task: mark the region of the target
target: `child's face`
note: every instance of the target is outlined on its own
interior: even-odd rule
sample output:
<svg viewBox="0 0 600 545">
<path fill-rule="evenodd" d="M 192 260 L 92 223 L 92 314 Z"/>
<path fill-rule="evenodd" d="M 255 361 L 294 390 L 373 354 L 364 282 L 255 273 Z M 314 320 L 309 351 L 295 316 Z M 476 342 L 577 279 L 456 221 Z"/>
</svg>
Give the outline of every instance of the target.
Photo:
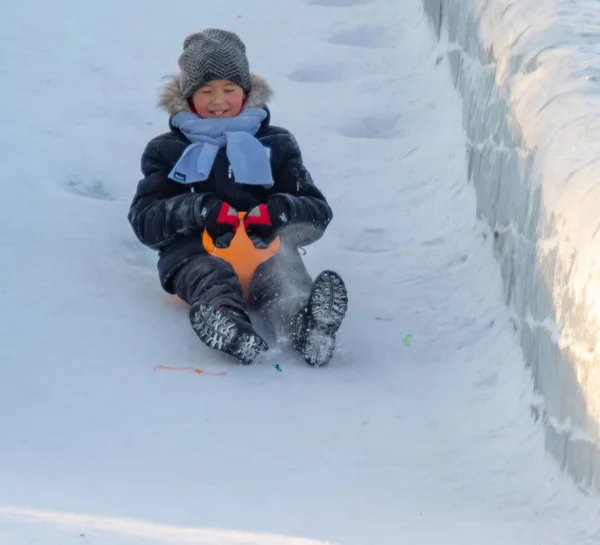
<svg viewBox="0 0 600 545">
<path fill-rule="evenodd" d="M 240 86 L 230 81 L 224 80 L 214 80 L 201 87 L 193 94 L 192 99 L 193 104 L 199 115 L 203 118 L 217 118 L 215 117 L 228 118 L 235 117 L 241 112 L 245 98 L 245 93 Z"/>
</svg>

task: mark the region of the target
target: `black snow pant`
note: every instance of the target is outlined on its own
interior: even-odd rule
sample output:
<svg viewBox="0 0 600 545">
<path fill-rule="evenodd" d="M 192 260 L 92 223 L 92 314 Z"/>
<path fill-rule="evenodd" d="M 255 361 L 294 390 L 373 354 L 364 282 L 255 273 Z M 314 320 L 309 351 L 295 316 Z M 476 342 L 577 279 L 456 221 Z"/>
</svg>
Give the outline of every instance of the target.
<svg viewBox="0 0 600 545">
<path fill-rule="evenodd" d="M 250 309 L 255 310 L 273 334 L 287 335 L 291 332 L 294 318 L 307 301 L 313 282 L 297 249 L 282 246 L 273 257 L 259 265 L 254 275 L 249 288 L 249 306 L 244 300 L 242 290 L 233 267 L 226 261 L 211 255 L 199 255 L 192 258 L 175 273 L 172 285 L 177 296 L 191 305 L 199 302 L 214 305 L 221 305 L 246 312 Z"/>
</svg>

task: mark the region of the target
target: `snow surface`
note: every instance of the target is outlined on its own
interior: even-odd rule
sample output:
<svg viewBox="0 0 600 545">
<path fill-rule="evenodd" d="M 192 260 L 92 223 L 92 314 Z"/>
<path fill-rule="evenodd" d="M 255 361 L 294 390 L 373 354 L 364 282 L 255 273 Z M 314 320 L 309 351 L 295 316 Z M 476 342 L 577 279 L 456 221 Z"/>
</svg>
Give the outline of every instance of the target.
<svg viewBox="0 0 600 545">
<path fill-rule="evenodd" d="M 3 335 L 0 352 L 0 545 L 138 544 L 289 545 L 483 544 L 591 544 L 600 542 L 600 505 L 576 489 L 544 452 L 542 426 L 531 419 L 532 387 L 503 295 L 489 229 L 475 219 L 475 193 L 468 184 L 460 101 L 445 61 L 436 66 L 438 50 L 418 0 L 290 0 L 282 10 L 281 0 L 209 2 L 144 0 L 99 2 L 22 0 L 5 7 L 0 23 L 2 87 L 0 149 L 3 157 L 4 201 L 0 224 Z M 292 129 L 303 148 L 306 162 L 333 205 L 336 216 L 324 239 L 310 248 L 306 259 L 312 273 L 335 267 L 350 286 L 350 308 L 333 366 L 312 370 L 286 351 L 276 349 L 251 368 L 235 365 L 201 346 L 188 324 L 185 307 L 159 290 L 154 254 L 135 241 L 125 217 L 139 175 L 139 157 L 147 140 L 166 129 L 166 116 L 154 108 L 161 75 L 173 73 L 184 36 L 209 25 L 237 30 L 246 42 L 253 70 L 267 78 L 278 92 L 272 108 L 274 122 Z M 225 377 L 154 369 L 156 365 L 198 367 Z"/>
<path fill-rule="evenodd" d="M 468 137 L 469 174 L 477 190 L 479 212 L 498 234 L 495 246 L 504 280 L 506 298 L 514 309 L 526 362 L 531 368 L 535 387 L 544 398 L 539 411 L 546 413 L 546 446 L 577 480 L 600 491 L 600 345 L 599 341 L 600 263 L 600 220 L 598 214 L 600 167 L 600 85 L 598 77 L 600 21 L 597 3 L 587 0 L 423 0 L 426 9 L 441 37 L 440 47 L 446 49 L 455 81 L 464 99 L 463 121 Z"/>
</svg>

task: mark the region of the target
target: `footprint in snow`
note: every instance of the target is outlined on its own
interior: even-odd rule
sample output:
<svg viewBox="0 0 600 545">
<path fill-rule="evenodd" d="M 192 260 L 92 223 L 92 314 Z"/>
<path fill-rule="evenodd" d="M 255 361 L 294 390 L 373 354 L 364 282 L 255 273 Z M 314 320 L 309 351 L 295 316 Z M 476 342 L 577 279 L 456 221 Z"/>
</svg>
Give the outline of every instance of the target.
<svg viewBox="0 0 600 545">
<path fill-rule="evenodd" d="M 342 241 L 341 246 L 348 251 L 357 253 L 374 254 L 385 253 L 393 250 L 397 247 L 392 238 L 384 229 L 376 228 L 365 228 L 358 232 L 346 232 L 342 233 Z"/>
<path fill-rule="evenodd" d="M 445 239 L 442 237 L 435 237 L 437 238 L 427 240 L 423 242 L 422 241 L 422 246 L 437 246 L 442 245 L 445 243 Z"/>
<path fill-rule="evenodd" d="M 379 49 L 392 47 L 394 44 L 394 38 L 389 28 L 377 25 L 365 25 L 342 31 L 335 34 L 329 38 L 329 43 L 358 47 Z"/>
<path fill-rule="evenodd" d="M 103 182 L 96 180 L 69 180 L 66 185 L 68 190 L 72 193 L 76 195 L 92 199 L 107 201 L 115 201 L 114 197 L 110 194 L 103 183 Z"/>
<path fill-rule="evenodd" d="M 310 0 L 308 4 L 330 7 L 349 7 L 368 4 L 374 0 Z"/>
<path fill-rule="evenodd" d="M 340 81 L 346 79 L 351 76 L 350 70 L 344 65 L 337 63 L 319 65 L 315 64 L 299 68 L 287 76 L 290 80 L 302 83 L 326 83 Z"/>
<path fill-rule="evenodd" d="M 401 132 L 399 126 L 400 115 L 391 115 L 388 113 L 353 119 L 348 121 L 339 128 L 339 133 L 343 136 L 351 138 L 390 139 L 398 136 Z"/>
<path fill-rule="evenodd" d="M 482 377 L 475 385 L 476 388 L 481 389 L 487 389 L 492 387 L 496 385 L 498 381 L 498 376 L 497 372 L 493 371 L 487 375 Z"/>
</svg>

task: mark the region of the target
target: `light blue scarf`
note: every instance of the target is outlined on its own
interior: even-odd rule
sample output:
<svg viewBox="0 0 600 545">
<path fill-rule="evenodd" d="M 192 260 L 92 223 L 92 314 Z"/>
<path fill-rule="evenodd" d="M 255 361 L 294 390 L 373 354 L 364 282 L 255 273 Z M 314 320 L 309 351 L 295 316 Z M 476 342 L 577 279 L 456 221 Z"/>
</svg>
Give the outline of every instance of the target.
<svg viewBox="0 0 600 545">
<path fill-rule="evenodd" d="M 267 115 L 266 110 L 249 108 L 233 118 L 214 118 L 204 119 L 194 114 L 186 112 L 177 113 L 172 119 L 172 125 L 179 129 L 191 142 L 171 171 L 168 177 L 179 183 L 189 184 L 206 180 L 210 173 L 218 151 L 225 147 L 229 162 L 237 183 L 272 187 L 273 181 L 268 150 L 254 136 Z"/>
</svg>

